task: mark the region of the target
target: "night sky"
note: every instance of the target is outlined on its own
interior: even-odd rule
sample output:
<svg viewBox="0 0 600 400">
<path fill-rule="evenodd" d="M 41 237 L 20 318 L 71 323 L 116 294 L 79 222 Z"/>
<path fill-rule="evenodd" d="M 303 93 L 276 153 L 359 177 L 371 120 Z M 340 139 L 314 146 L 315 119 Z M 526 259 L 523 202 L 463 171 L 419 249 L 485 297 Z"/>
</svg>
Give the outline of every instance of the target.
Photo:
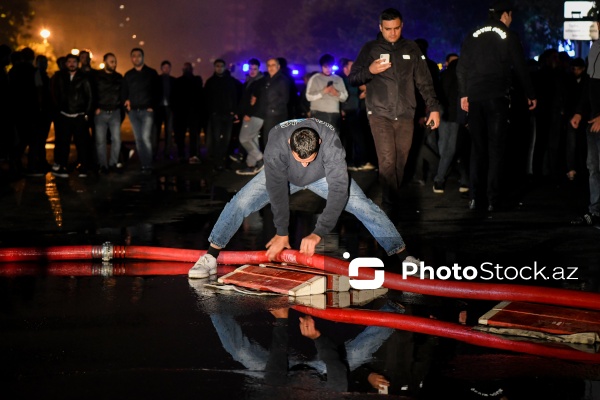
<svg viewBox="0 0 600 400">
<path fill-rule="evenodd" d="M 97 69 L 103 54 L 110 51 L 117 55 L 119 72 L 123 73 L 130 69 L 129 52 L 134 47 L 142 47 L 146 55 L 146 63 L 157 70 L 162 60 L 169 59 L 173 65 L 173 75 L 180 76 L 183 62 L 188 61 L 195 64 L 195 71 L 205 77 L 212 71 L 212 60 L 230 51 L 242 48 L 250 30 L 252 16 L 246 9 L 246 3 L 233 1 L 146 0 L 39 0 L 34 3 L 36 16 L 32 24 L 33 32 L 38 32 L 44 27 L 52 31 L 49 40 L 58 56 L 66 54 L 73 48 L 89 48 L 94 55 L 93 65 Z"/>
</svg>

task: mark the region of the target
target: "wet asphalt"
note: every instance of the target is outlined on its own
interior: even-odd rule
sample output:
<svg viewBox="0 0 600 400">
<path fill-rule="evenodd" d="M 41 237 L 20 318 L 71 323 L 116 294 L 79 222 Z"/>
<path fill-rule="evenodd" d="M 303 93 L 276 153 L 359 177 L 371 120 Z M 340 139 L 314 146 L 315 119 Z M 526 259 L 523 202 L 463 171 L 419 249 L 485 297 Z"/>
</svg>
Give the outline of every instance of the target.
<svg viewBox="0 0 600 400">
<path fill-rule="evenodd" d="M 256 298 L 233 293 L 216 293 L 203 286 L 204 281 L 189 281 L 185 275 L 112 276 L 95 263 L 98 276 L 36 274 L 24 276 L 0 276 L 0 351 L 2 362 L 0 398 L 209 398 L 373 398 L 364 390 L 341 394 L 327 391 L 307 377 L 295 375 L 283 386 L 273 384 L 261 369 L 268 357 L 273 319 L 268 310 L 288 306 L 288 298 Z M 198 249 L 207 249 L 207 237 L 225 203 L 251 178 L 235 175 L 236 163 L 224 172 L 214 172 L 210 163 L 191 165 L 163 157 L 157 160 L 153 175 L 142 175 L 135 155 L 122 173 L 63 178 L 47 175 L 3 182 L 0 200 L 0 247 L 113 244 Z M 516 180 L 510 184 L 513 201 L 508 209 L 494 213 L 467 210 L 467 198 L 458 191 L 457 176 L 452 175 L 443 194 L 433 194 L 431 185 L 405 185 L 398 208 L 398 227 L 411 252 L 432 266 L 497 264 L 505 267 L 538 264 L 550 269 L 578 267 L 573 279 L 517 280 L 513 283 L 600 292 L 600 229 L 569 226 L 569 221 L 585 207 L 585 182 Z M 400 346 L 382 347 L 371 362 L 373 368 L 414 372 L 424 388 L 399 393 L 417 398 L 499 398 L 501 392 L 509 398 L 580 399 L 587 388 L 598 387 L 600 367 L 477 347 L 439 337 L 426 357 L 416 351 L 424 337 L 400 332 Z M 385 297 L 364 307 L 377 309 L 388 301 L 412 313 L 457 322 L 459 311 L 467 311 L 469 325 L 497 302 L 439 298 L 391 291 Z M 399 268 L 395 259 L 387 257 L 356 218 L 344 212 L 335 230 L 326 238 L 319 252 L 339 258 L 347 251 L 354 257 L 381 257 L 390 269 Z M 291 199 L 291 244 L 297 249 L 301 238 L 310 233 L 325 202 L 306 190 Z M 227 250 L 260 250 L 274 234 L 269 207 L 248 217 Z M 307 363 L 315 357 L 315 346 L 297 331 L 298 312 L 290 311 L 289 363 Z M 339 344 L 353 340 L 366 327 L 318 320 L 318 328 Z M 376 204 L 382 198 L 375 171 L 350 173 Z M 398 364 L 381 366 L 396 351 Z M 51 161 L 52 143 L 46 147 Z"/>
</svg>

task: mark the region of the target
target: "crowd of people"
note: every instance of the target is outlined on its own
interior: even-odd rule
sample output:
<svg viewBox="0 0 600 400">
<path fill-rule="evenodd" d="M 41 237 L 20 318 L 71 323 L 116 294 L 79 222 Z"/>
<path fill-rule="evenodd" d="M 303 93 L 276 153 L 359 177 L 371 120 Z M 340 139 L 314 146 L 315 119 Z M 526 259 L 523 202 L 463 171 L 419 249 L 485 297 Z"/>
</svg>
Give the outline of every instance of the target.
<svg viewBox="0 0 600 400">
<path fill-rule="evenodd" d="M 260 60 L 252 57 L 244 84 L 232 76 L 223 59 L 213 61 L 214 73 L 204 82 L 189 62 L 184 63 L 181 77 L 172 77 L 172 64 L 166 60 L 160 64 L 160 73 L 146 65 L 141 47 L 130 50 L 131 68 L 123 75 L 117 71 L 117 59 L 113 53 L 104 54 L 102 70 L 92 68 L 89 50 L 57 59 L 59 70 L 49 78 L 47 58 L 27 48 L 14 52 L 6 45 L 0 46 L 0 122 L 1 158 L 8 162 L 10 177 L 52 175 L 66 179 L 74 170 L 78 177 L 122 171 L 127 160 L 136 152 L 142 174 L 151 174 L 155 161 L 161 157 L 191 164 L 209 162 L 217 172 L 239 163 L 234 169 L 241 175 L 257 175 L 264 167 L 263 154 L 272 128 L 290 119 L 312 117 L 330 124 L 342 139 L 349 171 L 378 169 L 383 192 L 382 208 L 392 218 L 400 187 L 407 182 L 423 185 L 429 180 L 434 192 L 442 195 L 453 166 L 460 174 L 459 191 L 469 194 L 469 208 L 494 211 L 510 202 L 509 184 L 529 175 L 533 177 L 579 179 L 589 173 L 591 198 L 589 211 L 578 223 L 587 225 L 598 223 L 598 154 L 595 122 L 584 124 L 596 115 L 594 96 L 590 102 L 590 86 L 594 87 L 595 62 L 586 70 L 586 61 L 551 48 L 527 64 L 518 36 L 508 29 L 512 21 L 512 2 L 504 0 L 492 3 L 489 22 L 468 35 L 459 54 L 449 53 L 441 71 L 427 55 L 427 40 L 408 40 L 402 36 L 403 18 L 394 8 L 381 13 L 378 38 L 364 45 L 355 60 L 324 54 L 319 60 L 321 70 L 307 74 L 300 91 L 284 58 L 269 58 L 263 73 Z M 135 150 L 122 147 L 120 127 L 127 114 L 135 137 Z M 47 159 L 45 145 L 53 123 L 56 143 L 52 160 Z M 76 146 L 76 162 L 70 162 L 71 141 Z M 206 152 L 201 152 L 201 132 L 205 132 Z"/>
</svg>

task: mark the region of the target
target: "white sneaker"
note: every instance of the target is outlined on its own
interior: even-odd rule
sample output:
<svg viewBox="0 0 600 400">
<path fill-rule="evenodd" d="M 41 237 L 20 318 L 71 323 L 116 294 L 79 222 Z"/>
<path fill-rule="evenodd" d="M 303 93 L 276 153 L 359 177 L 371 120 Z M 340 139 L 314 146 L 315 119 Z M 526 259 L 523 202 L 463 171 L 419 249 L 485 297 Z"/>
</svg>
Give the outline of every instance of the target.
<svg viewBox="0 0 600 400">
<path fill-rule="evenodd" d="M 430 279 L 430 276 L 428 271 L 422 271 L 421 268 L 420 263 L 421 261 L 417 258 L 413 256 L 407 256 L 403 263 L 411 263 L 416 265 L 417 267 L 416 271 L 409 273 L 406 274 L 406 276 L 411 276 L 420 278 L 423 273 L 423 279 Z"/>
<path fill-rule="evenodd" d="M 211 275 L 215 275 L 217 272 L 217 261 L 215 257 L 209 254 L 206 254 L 201 257 L 189 271 L 188 274 L 189 278 L 205 278 Z"/>
</svg>

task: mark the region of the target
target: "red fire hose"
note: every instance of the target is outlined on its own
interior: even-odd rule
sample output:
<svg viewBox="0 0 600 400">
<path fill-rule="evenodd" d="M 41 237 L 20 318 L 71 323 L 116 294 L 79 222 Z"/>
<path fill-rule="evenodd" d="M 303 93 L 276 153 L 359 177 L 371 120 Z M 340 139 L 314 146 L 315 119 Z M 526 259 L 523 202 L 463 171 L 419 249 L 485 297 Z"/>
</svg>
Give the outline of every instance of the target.
<svg viewBox="0 0 600 400">
<path fill-rule="evenodd" d="M 556 345 L 556 347 L 523 341 L 515 341 L 487 333 L 475 331 L 469 326 L 420 317 L 386 312 L 351 309 L 329 309 L 323 310 L 297 305 L 292 307 L 302 313 L 332 321 L 363 325 L 373 325 L 449 338 L 475 345 L 542 356 L 582 362 L 600 363 L 600 354 L 583 352 Z"/>
<path fill-rule="evenodd" d="M 552 288 L 518 285 L 434 280 L 405 277 L 394 273 L 386 272 L 384 286 L 390 289 L 436 296 L 468 299 L 489 300 L 522 301 L 589 309 L 600 310 L 600 294 Z M 183 249 L 140 246 L 115 246 L 107 243 L 101 246 L 73 246 L 26 248 L 10 248 L 0 249 L 0 263 L 23 261 L 45 262 L 71 260 L 88 260 L 102 258 L 105 262 L 114 259 L 152 260 L 160 261 L 195 262 L 206 251 Z M 336 274 L 348 276 L 348 268 L 349 262 L 331 257 L 320 255 L 307 256 L 295 250 L 284 250 L 278 256 L 276 261 L 305 265 Z M 221 251 L 218 260 L 219 264 L 232 265 L 255 264 L 269 262 L 265 251 Z M 358 278 L 363 279 L 374 279 L 374 270 L 370 268 L 360 268 Z M 182 274 L 181 269 L 177 268 L 172 274 Z"/>
</svg>

